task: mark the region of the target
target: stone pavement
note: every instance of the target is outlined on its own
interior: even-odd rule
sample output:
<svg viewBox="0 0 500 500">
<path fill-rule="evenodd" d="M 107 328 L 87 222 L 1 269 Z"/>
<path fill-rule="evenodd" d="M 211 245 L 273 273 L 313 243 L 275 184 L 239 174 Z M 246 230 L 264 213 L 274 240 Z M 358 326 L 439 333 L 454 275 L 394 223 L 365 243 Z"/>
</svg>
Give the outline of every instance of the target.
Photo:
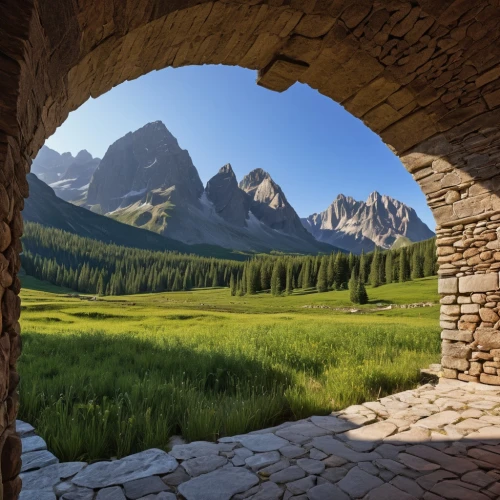
<svg viewBox="0 0 500 500">
<path fill-rule="evenodd" d="M 484 500 L 500 498 L 500 387 L 442 379 L 437 386 L 427 385 L 367 403 L 352 406 L 328 416 L 318 416 L 243 435 L 223 438 L 216 443 L 198 442 L 174 446 L 170 453 L 152 449 L 119 460 L 88 465 L 82 462 L 61 463 L 47 450 L 43 441 L 29 424 L 18 422 L 23 444 L 22 500 L 173 500 L 177 498 L 208 500 L 249 499 L 258 500 L 292 499 L 299 500 L 394 500 L 427 499 Z"/>
</svg>

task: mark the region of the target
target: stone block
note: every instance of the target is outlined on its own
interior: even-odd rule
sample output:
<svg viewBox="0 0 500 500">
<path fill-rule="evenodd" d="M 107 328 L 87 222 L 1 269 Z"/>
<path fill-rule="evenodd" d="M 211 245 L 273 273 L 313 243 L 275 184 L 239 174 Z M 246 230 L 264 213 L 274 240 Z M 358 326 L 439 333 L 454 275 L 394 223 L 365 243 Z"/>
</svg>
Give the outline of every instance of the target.
<svg viewBox="0 0 500 500">
<path fill-rule="evenodd" d="M 473 303 L 482 304 L 486 303 L 487 298 L 485 294 L 477 293 L 475 293 L 471 295 L 471 299 Z"/>
<path fill-rule="evenodd" d="M 460 342 L 454 343 L 449 343 L 445 342 L 447 343 L 442 343 L 442 356 L 464 359 L 470 358 L 471 353 L 471 349 L 464 344 Z"/>
<path fill-rule="evenodd" d="M 442 363 L 443 368 L 448 368 L 463 371 L 467 370 L 469 367 L 469 363 L 466 359 L 462 359 L 449 356 L 444 356 L 443 355 L 441 365 Z"/>
<path fill-rule="evenodd" d="M 494 349 L 500 349 L 500 331 L 487 328 L 482 329 L 477 329 L 474 335 L 475 340 L 481 350 L 485 350 L 488 351 Z"/>
<path fill-rule="evenodd" d="M 482 363 L 478 362 L 471 362 L 470 365 L 469 370 L 469 374 L 473 376 L 479 376 L 482 371 Z"/>
<path fill-rule="evenodd" d="M 444 314 L 454 316 L 460 315 L 461 309 L 459 305 L 442 305 L 440 309 L 441 313 Z"/>
<path fill-rule="evenodd" d="M 481 292 L 493 291 L 498 289 L 499 285 L 499 278 L 497 273 L 489 273 L 487 274 L 480 274 L 460 277 L 458 280 L 460 293 Z"/>
<path fill-rule="evenodd" d="M 476 314 L 478 313 L 480 308 L 479 304 L 462 304 L 461 307 L 461 313 L 464 314 Z"/>
<path fill-rule="evenodd" d="M 440 327 L 444 329 L 452 330 L 456 328 L 456 322 L 446 321 L 440 321 Z"/>
<path fill-rule="evenodd" d="M 475 383 L 479 382 L 479 377 L 465 374 L 463 373 L 459 373 L 458 375 L 458 379 L 462 381 L 469 382 L 473 382 Z"/>
<path fill-rule="evenodd" d="M 438 293 L 443 294 L 456 294 L 458 291 L 458 279 L 456 278 L 442 278 L 438 280 Z"/>
<path fill-rule="evenodd" d="M 491 309 L 489 308 L 481 308 L 479 312 L 480 318 L 481 316 L 482 321 L 490 323 L 495 323 L 500 319 L 497 313 Z"/>
<path fill-rule="evenodd" d="M 462 315 L 461 320 L 462 322 L 473 323 L 479 323 L 480 321 L 480 317 L 476 314 L 465 314 L 467 315 Z"/>
<path fill-rule="evenodd" d="M 452 379 L 456 379 L 458 375 L 458 371 L 455 369 L 443 368 L 443 372 L 442 373 L 444 378 Z"/>
<path fill-rule="evenodd" d="M 440 304 L 445 305 L 451 305 L 456 303 L 457 301 L 457 299 L 455 295 L 445 295 L 447 296 L 443 296 L 440 300 Z"/>
<path fill-rule="evenodd" d="M 464 342 L 473 342 L 473 336 L 472 332 L 468 331 L 456 330 L 443 330 L 441 333 L 441 339 L 446 340 L 450 340 Z"/>
<path fill-rule="evenodd" d="M 500 376 L 491 375 L 484 373 L 483 372 L 480 376 L 480 382 L 485 384 L 496 385 L 500 385 Z"/>
<path fill-rule="evenodd" d="M 275 59 L 265 68 L 258 73 L 257 84 L 268 89 L 278 92 L 282 92 L 286 90 L 296 82 L 309 67 L 307 63 L 300 61 L 295 61 L 284 59 Z"/>
<path fill-rule="evenodd" d="M 477 327 L 477 323 L 473 323 L 462 321 L 461 320 L 458 324 L 458 329 L 464 331 L 468 331 L 473 332 L 475 331 Z"/>
</svg>

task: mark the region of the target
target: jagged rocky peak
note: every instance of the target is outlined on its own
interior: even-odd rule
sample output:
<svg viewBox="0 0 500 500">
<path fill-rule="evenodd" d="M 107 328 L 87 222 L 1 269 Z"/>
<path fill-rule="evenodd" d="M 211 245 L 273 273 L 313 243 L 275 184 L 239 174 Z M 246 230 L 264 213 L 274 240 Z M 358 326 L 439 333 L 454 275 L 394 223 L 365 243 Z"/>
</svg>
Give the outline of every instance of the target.
<svg viewBox="0 0 500 500">
<path fill-rule="evenodd" d="M 236 181 L 236 177 L 235 175 L 230 162 L 219 169 L 218 174 L 221 174 L 228 175 L 235 179 Z"/>
<path fill-rule="evenodd" d="M 173 204 L 196 202 L 203 192 L 203 185 L 187 151 L 180 148 L 177 140 L 160 120 L 147 124 L 134 132 L 129 132 L 110 146 L 95 173 L 90 184 L 86 203 L 92 206 L 98 206 L 101 213 L 107 213 L 136 202 L 153 190 L 168 191 L 168 197 Z"/>
<path fill-rule="evenodd" d="M 272 180 L 269 173 L 265 171 L 261 168 L 257 168 L 252 170 L 249 174 L 245 175 L 239 185 L 240 188 L 246 192 L 249 193 L 256 189 L 264 180 L 268 179 Z"/>
<path fill-rule="evenodd" d="M 413 241 L 418 241 L 431 238 L 434 234 L 419 218 L 414 210 L 403 203 L 386 195 L 382 195 L 375 191 L 370 194 L 365 202 L 355 200 L 340 194 L 326 210 L 318 214 L 313 214 L 307 218 L 301 220 L 304 226 L 316 239 L 354 252 L 369 251 L 373 250 L 376 246 L 389 249 L 398 238 L 405 237 Z"/>
<path fill-rule="evenodd" d="M 381 201 L 382 197 L 379 192 L 375 191 L 373 191 L 368 197 L 367 201 L 366 202 L 367 205 L 371 205 L 377 203 L 380 199 Z"/>
<path fill-rule="evenodd" d="M 207 198 L 213 205 L 217 214 L 228 222 L 238 226 L 246 226 L 246 222 L 250 206 L 250 198 L 244 191 L 239 188 L 232 166 L 228 163 L 219 169 L 218 173 L 208 181 L 205 191 Z"/>
</svg>

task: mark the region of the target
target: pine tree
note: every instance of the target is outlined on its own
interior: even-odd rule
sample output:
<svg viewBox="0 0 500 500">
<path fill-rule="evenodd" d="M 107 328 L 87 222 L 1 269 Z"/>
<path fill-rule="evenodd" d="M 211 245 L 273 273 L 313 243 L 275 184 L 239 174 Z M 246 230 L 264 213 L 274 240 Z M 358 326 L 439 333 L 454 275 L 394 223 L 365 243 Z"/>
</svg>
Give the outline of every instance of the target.
<svg viewBox="0 0 500 500">
<path fill-rule="evenodd" d="M 393 277 L 393 253 L 394 252 L 390 251 L 387 254 L 385 264 L 385 283 L 388 284 L 392 283 Z"/>
<path fill-rule="evenodd" d="M 286 291 L 287 295 L 291 295 L 293 291 L 293 265 L 291 260 L 290 259 L 287 263 L 286 274 Z"/>
<path fill-rule="evenodd" d="M 366 304 L 368 301 L 368 295 L 364 284 L 362 280 L 358 280 L 357 287 L 357 295 L 358 303 L 361 304 Z"/>
<path fill-rule="evenodd" d="M 358 283 L 359 279 L 356 275 L 355 269 L 353 269 L 351 275 L 351 279 L 350 277 L 348 288 L 349 286 L 350 297 L 350 301 L 353 303 L 357 303 L 359 302 L 358 289 Z"/>
<path fill-rule="evenodd" d="M 214 287 L 218 287 L 219 285 L 218 279 L 218 275 L 216 267 L 213 264 L 212 268 L 211 277 L 211 286 Z"/>
<path fill-rule="evenodd" d="M 435 274 L 436 253 L 435 248 L 435 240 L 433 239 L 430 243 L 428 243 L 425 250 L 424 259 L 423 272 L 425 277 L 432 276 Z"/>
<path fill-rule="evenodd" d="M 253 295 L 257 293 L 257 288 L 259 279 L 259 275 L 257 273 L 257 268 L 254 262 L 251 262 L 247 265 L 245 274 L 246 278 L 246 294 Z"/>
<path fill-rule="evenodd" d="M 363 249 L 362 251 L 359 262 L 359 279 L 364 282 L 367 278 L 367 269 L 366 271 L 367 265 L 367 259 Z"/>
<path fill-rule="evenodd" d="M 415 249 L 412 256 L 411 275 L 411 279 L 416 279 L 424 277 L 424 260 L 418 251 Z"/>
<path fill-rule="evenodd" d="M 328 291 L 327 272 L 328 262 L 326 256 L 321 259 L 320 267 L 319 267 L 317 280 L 316 287 L 318 292 L 324 292 Z"/>
<path fill-rule="evenodd" d="M 408 281 L 409 277 L 410 277 L 408 260 L 406 248 L 402 248 L 400 252 L 399 261 L 399 282 L 403 282 Z"/>
<path fill-rule="evenodd" d="M 327 279 L 327 283 L 328 289 L 332 289 L 334 287 L 335 277 L 335 267 L 337 254 L 331 253 L 328 259 Z"/>
<path fill-rule="evenodd" d="M 235 296 L 237 291 L 236 284 L 234 276 L 235 275 L 231 273 L 230 280 L 230 292 L 231 296 Z"/>
<path fill-rule="evenodd" d="M 185 271 L 184 275 L 182 288 L 184 291 L 188 291 L 192 289 L 191 283 L 189 266 L 188 266 Z"/>
<path fill-rule="evenodd" d="M 271 286 L 271 274 L 269 264 L 266 262 L 264 262 L 261 267 L 260 270 L 260 274 L 261 290 L 269 290 Z"/>
<path fill-rule="evenodd" d="M 380 278 L 379 274 L 380 260 L 380 256 L 377 246 L 374 251 L 370 268 L 369 281 L 373 288 L 380 286 Z"/>
<path fill-rule="evenodd" d="M 281 267 L 282 267 L 280 260 L 278 259 L 275 263 L 272 274 L 271 281 L 271 293 L 273 296 L 277 296 L 281 295 L 283 290 L 282 281 L 282 276 L 281 278 L 282 271 Z"/>
<path fill-rule="evenodd" d="M 312 287 L 311 276 L 311 263 L 310 258 L 307 257 L 303 271 L 302 282 L 302 288 L 306 289 Z"/>
<path fill-rule="evenodd" d="M 104 279 L 103 273 L 100 273 L 98 282 L 97 287 L 97 293 L 99 296 L 103 296 L 105 294 L 105 290 Z"/>
</svg>

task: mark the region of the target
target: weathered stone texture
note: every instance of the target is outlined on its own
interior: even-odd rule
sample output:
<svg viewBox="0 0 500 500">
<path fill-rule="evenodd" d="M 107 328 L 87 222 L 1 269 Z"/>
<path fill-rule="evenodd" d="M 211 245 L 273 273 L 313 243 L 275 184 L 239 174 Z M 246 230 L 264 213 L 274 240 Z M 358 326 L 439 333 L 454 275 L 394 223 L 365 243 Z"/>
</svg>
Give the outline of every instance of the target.
<svg viewBox="0 0 500 500">
<path fill-rule="evenodd" d="M 195 64 L 233 64 L 259 71 L 259 84 L 281 92 L 299 80 L 340 103 L 382 137 L 422 187 L 437 223 L 440 293 L 447 296 L 443 305 L 478 304 L 482 307 L 443 313 L 441 324 L 448 333 L 442 339 L 452 342 L 470 342 L 464 339 L 482 329 L 498 329 L 498 298 L 483 299 L 481 295 L 497 293 L 500 267 L 500 184 L 498 166 L 500 155 L 500 47 L 497 38 L 500 16 L 500 3 L 486 0 L 407 1 L 301 1 L 179 0 L 175 2 L 132 0 L 125 2 L 68 2 L 64 0 L 17 1 L 5 0 L 0 5 L 0 274 L 3 324 L 3 362 L 9 364 L 9 370 L 0 369 L 11 381 L 2 380 L 10 418 L 5 437 L 13 433 L 17 401 L 15 363 L 20 353 L 18 279 L 22 205 L 29 192 L 25 176 L 34 157 L 45 139 L 89 97 L 97 97 L 122 82 L 165 67 Z M 19 482 L 14 478 L 4 484 L 4 499 L 16 497 Z M 462 368 L 447 367 L 443 374 L 456 378 Z M 2 457 L 11 454 L 11 440 L 3 440 Z M 481 351 L 471 342 L 472 355 Z M 493 380 L 481 375 L 481 381 Z"/>
</svg>

